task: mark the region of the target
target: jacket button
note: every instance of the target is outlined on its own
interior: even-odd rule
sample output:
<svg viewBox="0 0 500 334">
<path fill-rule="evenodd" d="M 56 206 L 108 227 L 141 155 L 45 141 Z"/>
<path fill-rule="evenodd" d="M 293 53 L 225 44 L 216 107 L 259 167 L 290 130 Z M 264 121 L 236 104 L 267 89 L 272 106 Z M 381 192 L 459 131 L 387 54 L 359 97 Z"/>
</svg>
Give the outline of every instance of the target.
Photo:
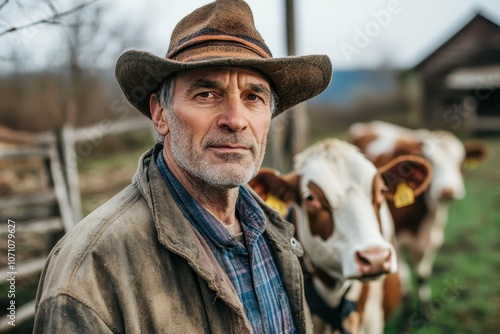
<svg viewBox="0 0 500 334">
<path fill-rule="evenodd" d="M 297 245 L 297 241 L 296 239 L 292 237 L 290 241 L 291 246 L 295 248 Z"/>
</svg>

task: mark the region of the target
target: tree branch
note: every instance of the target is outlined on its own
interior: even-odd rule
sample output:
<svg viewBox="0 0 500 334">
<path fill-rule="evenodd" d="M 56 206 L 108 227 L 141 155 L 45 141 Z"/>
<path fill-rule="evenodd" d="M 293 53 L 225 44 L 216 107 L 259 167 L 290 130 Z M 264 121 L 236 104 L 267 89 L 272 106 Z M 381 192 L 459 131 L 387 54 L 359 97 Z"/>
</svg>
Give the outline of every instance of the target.
<svg viewBox="0 0 500 334">
<path fill-rule="evenodd" d="M 97 2 L 99 0 L 91 0 L 91 1 L 81 4 L 63 12 L 57 13 L 51 16 L 44 19 L 41 19 L 37 21 L 31 22 L 25 25 L 14 27 L 9 28 L 0 32 L 0 37 L 13 32 L 18 31 L 32 27 L 38 25 L 45 24 L 56 25 L 61 23 L 59 20 L 64 17 L 68 16 L 85 8 Z M 5 0 L 0 6 L 4 6 L 9 0 Z"/>
<path fill-rule="evenodd" d="M 10 0 L 4 0 L 0 5 L 0 12 L 2 8 L 8 4 Z"/>
</svg>

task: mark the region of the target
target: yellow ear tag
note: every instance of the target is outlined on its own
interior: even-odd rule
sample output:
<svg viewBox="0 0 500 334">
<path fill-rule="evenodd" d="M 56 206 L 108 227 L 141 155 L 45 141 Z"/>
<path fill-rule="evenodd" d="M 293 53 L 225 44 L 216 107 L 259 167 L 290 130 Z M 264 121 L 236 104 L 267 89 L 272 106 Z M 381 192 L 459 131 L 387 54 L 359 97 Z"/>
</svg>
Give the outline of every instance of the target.
<svg viewBox="0 0 500 334">
<path fill-rule="evenodd" d="M 268 193 L 267 195 L 266 204 L 270 206 L 272 208 L 280 213 L 280 215 L 284 217 L 287 213 L 288 212 L 288 208 L 285 202 L 282 201 L 277 197 L 273 195 Z"/>
<path fill-rule="evenodd" d="M 413 204 L 415 201 L 413 190 L 413 189 L 408 186 L 405 182 L 400 182 L 397 186 L 396 190 L 394 194 L 394 204 L 396 208 L 399 208 L 407 206 Z"/>
<path fill-rule="evenodd" d="M 473 170 L 477 168 L 479 165 L 480 164 L 479 159 L 470 158 L 465 160 L 465 163 L 464 167 L 469 170 Z"/>
</svg>

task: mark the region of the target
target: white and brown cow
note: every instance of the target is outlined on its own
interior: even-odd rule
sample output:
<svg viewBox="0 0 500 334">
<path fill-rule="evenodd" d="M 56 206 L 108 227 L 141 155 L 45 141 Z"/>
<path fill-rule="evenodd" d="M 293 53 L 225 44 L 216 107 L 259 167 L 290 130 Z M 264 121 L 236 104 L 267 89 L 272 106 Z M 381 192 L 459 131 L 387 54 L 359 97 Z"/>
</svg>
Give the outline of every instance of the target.
<svg viewBox="0 0 500 334">
<path fill-rule="evenodd" d="M 401 157 L 378 169 L 353 145 L 337 139 L 328 139 L 310 147 L 295 157 L 294 171 L 282 176 L 270 169 L 262 169 L 249 184 L 262 198 L 269 202 L 278 200 L 290 209 L 288 218 L 296 227 L 296 238 L 301 242 L 304 249 L 303 265 L 307 300 L 315 321 L 315 333 L 324 333 L 341 329 L 354 333 L 382 333 L 385 319 L 396 306 L 399 300 L 399 285 L 391 291 L 397 295 L 384 294 L 384 284 L 398 284 L 397 275 L 389 275 L 383 280 L 386 274 L 395 273 L 397 269 L 397 256 L 391 241 L 393 237 L 393 223 L 385 199 L 392 196 L 397 182 L 403 181 L 408 182 L 417 195 L 428 185 L 430 165 L 420 157 Z"/>
<path fill-rule="evenodd" d="M 366 123 L 356 123 L 351 126 L 348 133 L 351 142 L 358 146 L 365 155 L 369 159 L 377 166 L 381 166 L 398 156 L 408 154 L 414 154 L 426 158 L 432 166 L 433 172 L 431 183 L 426 191 L 419 196 L 415 197 L 413 204 L 407 206 L 396 208 L 393 202 L 389 200 L 389 205 L 394 221 L 398 245 L 408 250 L 411 263 L 414 267 L 417 277 L 418 293 L 421 306 L 425 308 L 430 301 L 431 293 L 427 281 L 431 274 L 435 256 L 444 241 L 444 230 L 448 217 L 449 204 L 453 200 L 464 198 L 465 194 L 463 178 L 463 171 L 466 164 L 475 164 L 486 157 L 486 147 L 480 142 L 465 145 L 452 133 L 440 130 L 432 131 L 423 129 L 413 130 L 389 123 L 378 121 Z M 400 264 L 400 272 L 403 283 L 404 294 L 410 294 L 410 279 L 408 266 Z"/>
</svg>

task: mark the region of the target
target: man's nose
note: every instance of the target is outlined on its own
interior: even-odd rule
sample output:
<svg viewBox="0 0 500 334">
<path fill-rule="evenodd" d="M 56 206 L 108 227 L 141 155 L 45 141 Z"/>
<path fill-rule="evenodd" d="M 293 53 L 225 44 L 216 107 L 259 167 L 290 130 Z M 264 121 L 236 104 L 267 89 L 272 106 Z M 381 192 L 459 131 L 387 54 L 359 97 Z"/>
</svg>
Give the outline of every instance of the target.
<svg viewBox="0 0 500 334">
<path fill-rule="evenodd" d="M 243 101 L 238 97 L 234 95 L 230 95 L 222 107 L 223 109 L 218 120 L 218 125 L 219 127 L 232 132 L 238 132 L 243 130 L 247 128 L 248 122 L 245 113 L 245 107 Z"/>
</svg>

